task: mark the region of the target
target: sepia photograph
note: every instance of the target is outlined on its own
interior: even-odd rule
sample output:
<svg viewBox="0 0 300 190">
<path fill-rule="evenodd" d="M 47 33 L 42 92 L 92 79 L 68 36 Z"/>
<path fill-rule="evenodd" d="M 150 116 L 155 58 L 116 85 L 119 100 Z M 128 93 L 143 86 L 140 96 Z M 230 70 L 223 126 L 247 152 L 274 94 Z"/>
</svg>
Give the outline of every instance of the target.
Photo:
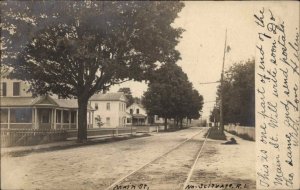
<svg viewBox="0 0 300 190">
<path fill-rule="evenodd" d="M 42 0 L 22 1 L 5 0 L 0 2 L 1 10 L 0 122 L 1 142 L 1 167 L 0 190 L 149 190 L 238 189 L 252 190 L 259 189 L 286 189 L 295 190 L 300 188 L 299 130 L 300 126 L 300 38 L 299 33 L 300 3 L 296 1 L 144 1 Z"/>
</svg>

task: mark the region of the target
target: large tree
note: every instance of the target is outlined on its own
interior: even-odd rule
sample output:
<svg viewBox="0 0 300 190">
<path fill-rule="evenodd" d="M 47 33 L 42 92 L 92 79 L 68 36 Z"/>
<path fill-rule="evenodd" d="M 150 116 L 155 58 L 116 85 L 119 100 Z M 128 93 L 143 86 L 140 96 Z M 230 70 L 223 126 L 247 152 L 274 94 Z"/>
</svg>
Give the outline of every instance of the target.
<svg viewBox="0 0 300 190">
<path fill-rule="evenodd" d="M 112 85 L 129 80 L 146 80 L 158 63 L 174 63 L 180 58 L 179 53 L 175 49 L 183 29 L 174 29 L 171 25 L 184 5 L 180 2 L 144 2 L 126 1 L 122 2 L 104 1 L 30 1 L 26 2 L 14 1 L 2 2 L 2 32 L 1 41 L 3 45 L 3 62 L 12 68 L 11 77 L 28 81 L 31 85 L 32 92 L 39 95 L 48 94 L 56 94 L 66 98 L 77 98 L 79 107 L 78 130 L 78 140 L 82 142 L 87 140 L 87 121 L 86 116 L 88 100 L 93 94 L 107 89 Z"/>
<path fill-rule="evenodd" d="M 225 124 L 232 123 L 239 123 L 245 126 L 255 126 L 255 77 L 254 79 L 255 73 L 255 64 L 254 60 L 249 60 L 245 62 L 236 63 L 228 69 L 225 73 L 224 81 L 223 86 L 223 115 Z M 217 94 L 217 103 L 220 98 L 220 93 L 221 91 L 219 86 Z"/>
<path fill-rule="evenodd" d="M 172 118 L 176 121 L 181 123 L 182 127 L 182 121 L 184 117 L 193 118 L 199 118 L 199 112 L 202 108 L 203 102 L 203 98 L 197 91 L 193 89 L 192 84 L 188 80 L 187 76 L 180 67 L 174 64 L 166 64 L 159 68 L 151 78 L 148 88 L 143 97 L 142 102 L 146 109 L 149 115 L 157 115 L 165 119 L 165 131 L 167 127 L 167 119 Z"/>
<path fill-rule="evenodd" d="M 192 119 L 199 119 L 201 115 L 200 114 L 201 109 L 202 111 L 203 105 L 203 96 L 199 94 L 200 93 L 196 90 L 194 88 L 191 92 L 190 90 L 190 95 L 187 97 L 189 102 L 188 104 L 187 111 L 187 118 L 191 120 Z"/>
</svg>

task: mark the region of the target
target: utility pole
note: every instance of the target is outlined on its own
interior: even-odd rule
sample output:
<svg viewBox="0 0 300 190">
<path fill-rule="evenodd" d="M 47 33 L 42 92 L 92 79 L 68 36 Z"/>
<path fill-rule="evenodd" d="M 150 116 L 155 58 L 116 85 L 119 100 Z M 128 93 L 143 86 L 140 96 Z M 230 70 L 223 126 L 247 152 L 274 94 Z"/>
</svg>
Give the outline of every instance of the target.
<svg viewBox="0 0 300 190">
<path fill-rule="evenodd" d="M 225 59 L 227 43 L 227 30 L 226 28 L 225 35 L 225 44 L 224 48 L 223 61 L 222 67 L 221 80 L 221 87 L 220 91 L 221 89 L 220 96 L 220 128 L 218 128 L 222 131 L 224 131 L 224 126 L 223 109 L 223 91 L 224 75 L 224 69 Z"/>
</svg>

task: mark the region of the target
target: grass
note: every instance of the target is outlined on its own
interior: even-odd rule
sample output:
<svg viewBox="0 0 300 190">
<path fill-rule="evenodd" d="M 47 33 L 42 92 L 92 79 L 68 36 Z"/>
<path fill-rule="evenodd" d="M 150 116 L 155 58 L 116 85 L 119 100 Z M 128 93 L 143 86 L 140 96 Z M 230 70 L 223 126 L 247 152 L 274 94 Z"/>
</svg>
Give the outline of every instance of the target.
<svg viewBox="0 0 300 190">
<path fill-rule="evenodd" d="M 224 131 L 217 130 L 219 129 L 216 127 L 212 127 L 208 130 L 210 131 L 208 137 L 208 138 L 216 140 L 227 140 Z M 206 136 L 208 132 L 204 135 Z"/>
</svg>

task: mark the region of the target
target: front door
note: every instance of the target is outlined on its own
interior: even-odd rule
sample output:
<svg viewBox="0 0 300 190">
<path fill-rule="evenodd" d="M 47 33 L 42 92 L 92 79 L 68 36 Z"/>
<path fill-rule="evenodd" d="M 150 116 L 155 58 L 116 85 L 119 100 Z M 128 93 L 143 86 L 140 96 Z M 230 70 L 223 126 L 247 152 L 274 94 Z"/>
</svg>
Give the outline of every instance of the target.
<svg viewBox="0 0 300 190">
<path fill-rule="evenodd" d="M 39 128 L 42 129 L 51 129 L 51 109 L 43 108 L 42 109 L 38 109 L 39 113 L 39 122 L 40 120 L 39 125 L 40 123 Z"/>
</svg>

